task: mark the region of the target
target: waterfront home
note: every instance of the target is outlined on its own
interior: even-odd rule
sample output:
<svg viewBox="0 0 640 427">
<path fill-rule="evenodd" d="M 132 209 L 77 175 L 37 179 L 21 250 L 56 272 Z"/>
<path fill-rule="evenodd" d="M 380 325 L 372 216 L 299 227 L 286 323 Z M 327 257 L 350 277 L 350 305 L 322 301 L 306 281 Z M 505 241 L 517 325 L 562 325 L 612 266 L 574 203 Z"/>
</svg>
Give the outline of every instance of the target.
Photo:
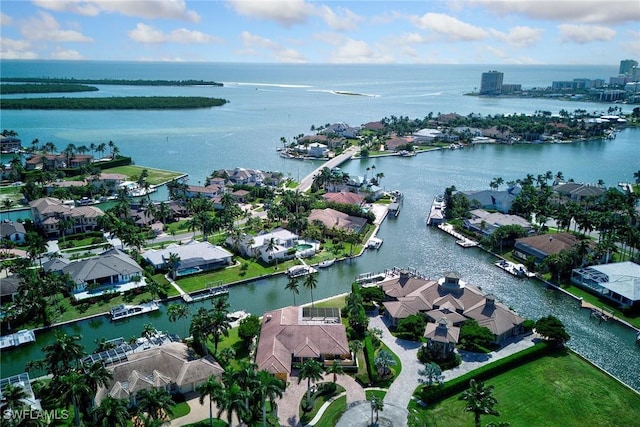
<svg viewBox="0 0 640 427">
<path fill-rule="evenodd" d="M 171 254 L 176 254 L 179 258 L 179 262 L 174 269 L 174 276 L 178 277 L 210 270 L 220 269 L 232 264 L 233 254 L 221 247 L 212 244 L 206 241 L 202 242 L 193 240 L 183 245 L 171 244 L 163 249 L 152 249 L 145 251 L 142 257 L 153 266 L 155 270 L 167 269 Z"/>
<path fill-rule="evenodd" d="M 74 284 L 72 291 L 74 299 L 79 300 L 95 297 L 107 292 L 112 293 L 118 293 L 146 286 L 142 267 L 136 261 L 120 250 L 113 248 L 96 256 L 71 262 L 64 259 L 54 259 L 42 265 L 45 270 L 62 274 L 68 274 Z"/>
<path fill-rule="evenodd" d="M 464 227 L 469 230 L 480 234 L 484 236 L 489 236 L 498 228 L 502 226 L 513 225 L 518 225 L 528 232 L 532 230 L 530 222 L 520 216 L 505 214 L 498 212 L 491 213 L 482 209 L 475 209 L 469 212 L 471 217 L 464 220 Z"/>
<path fill-rule="evenodd" d="M 412 136 L 416 144 L 429 144 L 433 142 L 437 139 L 442 139 L 444 136 L 443 132 L 437 129 L 430 129 L 424 128 L 426 129 L 421 129 L 413 133 Z"/>
<path fill-rule="evenodd" d="M 117 173 L 106 173 L 102 172 L 98 177 L 98 179 L 93 182 L 94 186 L 98 188 L 102 187 L 106 188 L 108 192 L 113 193 L 116 189 L 120 187 L 123 182 L 126 181 L 127 177 L 126 175 Z"/>
<path fill-rule="evenodd" d="M 516 239 L 514 247 L 513 255 L 518 258 L 525 260 L 532 256 L 537 264 L 541 263 L 548 255 L 557 254 L 561 251 L 570 249 L 579 244 L 580 239 L 574 235 L 566 232 L 558 233 L 538 235 Z"/>
<path fill-rule="evenodd" d="M 352 127 L 342 121 L 341 123 L 335 123 L 328 126 L 321 130 L 319 133 L 326 135 L 334 134 L 341 137 L 346 138 L 356 138 L 360 131 L 360 127 Z"/>
<path fill-rule="evenodd" d="M 414 138 L 410 137 L 394 137 L 384 141 L 385 149 L 389 151 L 393 151 L 395 152 L 400 150 L 407 149 L 407 145 L 411 145 L 411 147 L 414 143 Z"/>
<path fill-rule="evenodd" d="M 225 193 L 225 189 L 224 185 L 210 184 L 206 186 L 197 186 L 191 185 L 187 186 L 184 196 L 187 198 L 204 197 L 204 198 L 213 199 L 221 196 Z"/>
<path fill-rule="evenodd" d="M 367 223 L 367 218 L 351 216 L 345 213 L 329 208 L 324 209 L 313 209 L 308 217 L 308 221 L 311 225 L 315 221 L 320 221 L 325 227 L 328 233 L 330 234 L 335 232 L 335 230 L 341 230 L 360 234 L 364 229 Z"/>
<path fill-rule="evenodd" d="M 26 236 L 26 231 L 24 226 L 22 223 L 10 221 L 5 222 L 0 222 L 0 240 L 6 239 L 19 244 L 23 244 Z"/>
<path fill-rule="evenodd" d="M 235 248 L 246 257 L 256 257 L 260 258 L 265 262 L 270 263 L 276 259 L 292 258 L 295 253 L 295 246 L 299 238 L 297 234 L 282 228 L 278 228 L 270 232 L 265 232 L 254 236 L 247 234 L 243 234 L 238 241 L 234 241 L 233 235 L 227 238 L 226 243 Z M 273 247 L 269 249 L 271 241 L 273 243 Z"/>
<path fill-rule="evenodd" d="M 553 186 L 553 190 L 562 196 L 575 201 L 580 201 L 589 198 L 593 198 L 602 196 L 606 192 L 605 188 L 600 186 L 581 183 L 569 182 L 571 183 L 564 183 Z"/>
<path fill-rule="evenodd" d="M 24 392 L 24 396 L 20 400 L 26 407 L 26 411 L 33 411 L 31 416 L 42 416 L 42 408 L 40 399 L 36 399 L 35 395 L 32 389 L 29 374 L 25 372 L 16 375 L 0 379 L 0 401 L 5 402 L 3 394 L 5 387 L 9 385 L 20 388 Z M 2 408 L 4 419 L 7 420 L 5 407 Z"/>
<path fill-rule="evenodd" d="M 68 229 L 64 230 L 67 234 L 90 231 L 98 229 L 97 218 L 105 214 L 100 208 L 89 206 L 84 206 L 74 207 L 64 203 L 59 199 L 49 197 L 45 197 L 29 202 L 32 218 L 35 226 L 41 228 L 49 236 L 55 237 L 61 235 L 60 221 L 70 218 L 71 222 Z"/>
<path fill-rule="evenodd" d="M 361 195 L 353 192 L 345 191 L 338 192 L 329 192 L 322 195 L 322 197 L 325 201 L 334 203 L 347 204 L 353 205 L 360 206 L 364 203 L 364 197 Z"/>
<path fill-rule="evenodd" d="M 583 268 L 572 269 L 571 282 L 579 286 L 587 289 L 623 307 L 635 307 L 640 306 L 640 265 L 630 261 L 623 262 L 595 265 Z"/>
<path fill-rule="evenodd" d="M 505 214 L 509 212 L 515 199 L 521 191 L 521 187 L 517 186 L 510 186 L 505 190 L 486 190 L 464 191 L 460 192 L 463 194 L 473 203 L 477 201 L 481 208 L 485 209 L 496 210 Z"/>
<path fill-rule="evenodd" d="M 328 154 L 328 147 L 327 145 L 316 142 L 312 143 L 310 143 L 306 148 L 308 157 L 314 157 L 319 158 L 326 157 Z"/>
<path fill-rule="evenodd" d="M 308 359 L 315 359 L 329 367 L 333 360 L 340 360 L 343 367 L 356 366 L 349 349 L 345 326 L 341 322 L 340 310 L 336 308 L 319 308 L 290 306 L 285 308 L 271 311 L 264 313 L 255 357 L 255 361 L 259 370 L 266 370 L 286 382 L 289 378 L 296 363 L 302 363 Z"/>
<path fill-rule="evenodd" d="M 98 388 L 95 398 L 97 406 L 107 396 L 117 399 L 126 399 L 132 408 L 138 405 L 137 397 L 141 390 L 163 389 L 172 394 L 182 394 L 194 392 L 199 385 L 206 382 L 212 375 L 220 381 L 225 370 L 211 356 L 199 357 L 185 344 L 177 342 L 172 342 L 153 348 L 135 353 L 128 354 L 125 361 L 106 367 L 113 375 L 106 385 Z"/>
<path fill-rule="evenodd" d="M 467 319 L 475 319 L 479 325 L 487 327 L 493 335 L 496 343 L 501 343 L 506 339 L 522 332 L 522 324 L 525 320 L 513 312 L 503 304 L 496 301 L 495 297 L 491 295 L 484 295 L 480 289 L 461 280 L 459 275 L 451 272 L 447 273 L 441 278 L 437 280 L 431 280 L 415 276 L 407 271 L 401 271 L 399 275 L 386 280 L 381 281 L 378 285 L 385 293 L 387 300 L 383 302 L 385 309 L 385 314 L 393 325 L 397 325 L 398 320 L 402 319 L 414 314 L 424 313 L 429 320 L 437 322 L 445 317 L 454 326 L 458 326 Z"/>
<path fill-rule="evenodd" d="M 0 134 L 0 151 L 3 153 L 12 153 L 20 151 L 22 147 L 20 139 L 14 136 L 2 134 Z"/>
</svg>

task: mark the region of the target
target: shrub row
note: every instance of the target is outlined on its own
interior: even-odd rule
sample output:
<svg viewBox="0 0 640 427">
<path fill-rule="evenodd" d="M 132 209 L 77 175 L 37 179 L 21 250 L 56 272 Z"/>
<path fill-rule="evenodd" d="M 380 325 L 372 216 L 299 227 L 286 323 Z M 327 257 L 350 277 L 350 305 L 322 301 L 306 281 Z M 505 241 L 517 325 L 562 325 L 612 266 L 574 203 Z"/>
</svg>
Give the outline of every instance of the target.
<svg viewBox="0 0 640 427">
<path fill-rule="evenodd" d="M 375 368 L 375 352 L 372 341 L 371 336 L 367 335 L 364 340 L 364 353 L 366 361 L 367 367 L 367 372 L 369 376 L 371 383 L 375 383 L 377 379 L 377 372 Z"/>
<path fill-rule="evenodd" d="M 471 379 L 478 381 L 484 381 L 502 373 L 544 356 L 555 350 L 554 348 L 546 343 L 542 342 L 524 350 L 483 366 L 477 369 L 445 383 L 441 386 L 433 387 L 425 386 L 417 393 L 421 400 L 428 403 L 434 403 L 466 390 Z"/>
</svg>

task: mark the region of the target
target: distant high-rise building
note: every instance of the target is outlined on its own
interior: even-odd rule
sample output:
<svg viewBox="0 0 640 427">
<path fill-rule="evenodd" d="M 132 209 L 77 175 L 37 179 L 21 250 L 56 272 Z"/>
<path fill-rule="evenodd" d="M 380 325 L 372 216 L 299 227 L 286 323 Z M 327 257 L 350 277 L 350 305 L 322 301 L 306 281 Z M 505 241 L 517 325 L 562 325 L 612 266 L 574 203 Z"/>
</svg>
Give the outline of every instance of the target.
<svg viewBox="0 0 640 427">
<path fill-rule="evenodd" d="M 632 71 L 633 68 L 638 66 L 638 62 L 634 60 L 630 59 L 620 60 L 619 73 L 619 74 L 624 75 L 630 75 Z"/>
<path fill-rule="evenodd" d="M 502 92 L 503 76 L 505 75 L 501 72 L 495 71 L 491 71 L 483 73 L 482 74 L 480 91 L 480 95 L 500 95 Z"/>
</svg>

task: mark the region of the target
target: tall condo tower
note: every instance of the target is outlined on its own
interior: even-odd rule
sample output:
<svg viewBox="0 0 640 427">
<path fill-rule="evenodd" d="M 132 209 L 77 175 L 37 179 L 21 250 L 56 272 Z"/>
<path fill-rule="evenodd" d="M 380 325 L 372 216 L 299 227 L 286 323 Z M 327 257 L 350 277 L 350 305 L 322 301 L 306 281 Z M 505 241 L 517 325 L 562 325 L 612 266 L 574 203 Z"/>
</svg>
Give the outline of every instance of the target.
<svg viewBox="0 0 640 427">
<path fill-rule="evenodd" d="M 482 73 L 480 92 L 480 95 L 500 95 L 502 91 L 503 78 L 504 74 L 498 71 L 491 71 Z"/>
</svg>

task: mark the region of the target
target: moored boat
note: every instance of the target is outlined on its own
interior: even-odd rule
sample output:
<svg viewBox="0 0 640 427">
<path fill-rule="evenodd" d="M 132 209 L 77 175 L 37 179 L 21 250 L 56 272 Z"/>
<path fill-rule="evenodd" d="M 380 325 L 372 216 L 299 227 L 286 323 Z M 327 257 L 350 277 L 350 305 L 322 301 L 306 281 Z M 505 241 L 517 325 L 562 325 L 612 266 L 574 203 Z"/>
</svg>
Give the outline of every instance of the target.
<svg viewBox="0 0 640 427">
<path fill-rule="evenodd" d="M 305 265 L 295 265 L 297 266 L 290 267 L 287 271 L 287 275 L 290 277 L 299 277 L 318 272 L 315 268 Z"/>
<path fill-rule="evenodd" d="M 115 307 L 110 310 L 111 321 L 119 320 L 141 314 L 148 313 L 154 311 L 159 310 L 159 305 L 154 301 L 152 302 L 144 303 L 137 305 L 127 305 L 123 304 Z"/>
<path fill-rule="evenodd" d="M 329 267 L 334 264 L 335 260 L 336 261 L 335 257 L 334 259 L 326 260 L 319 263 L 318 266 L 320 268 L 324 268 Z"/>
</svg>

